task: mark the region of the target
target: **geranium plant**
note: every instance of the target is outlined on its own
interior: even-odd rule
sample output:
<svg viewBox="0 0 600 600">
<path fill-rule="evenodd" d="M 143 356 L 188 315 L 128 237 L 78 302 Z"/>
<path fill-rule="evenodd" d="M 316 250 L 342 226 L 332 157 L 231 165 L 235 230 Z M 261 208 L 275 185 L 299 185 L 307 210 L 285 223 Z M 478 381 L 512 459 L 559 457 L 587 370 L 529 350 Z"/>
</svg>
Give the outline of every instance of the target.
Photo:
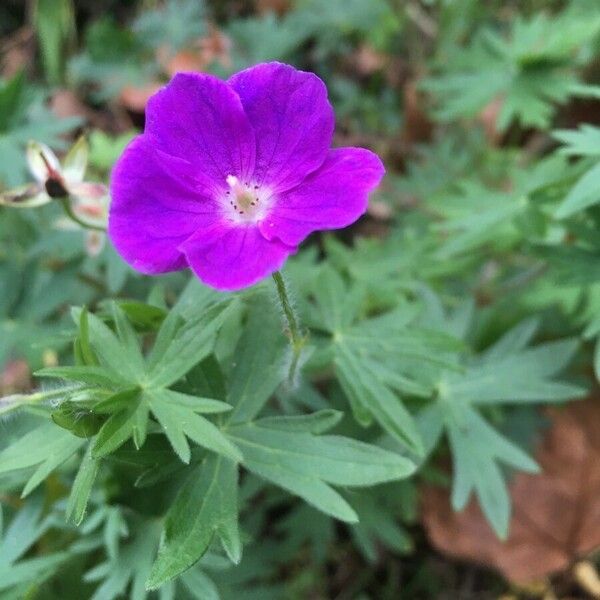
<svg viewBox="0 0 600 600">
<path fill-rule="evenodd" d="M 594 121 L 583 125 L 581 97 L 592 116 L 599 110 L 593 76 L 600 22 L 586 1 L 502 8 L 465 3 L 316 2 L 260 3 L 253 7 L 186 0 L 126 4 L 109 19 L 69 1 L 32 3 L 30 39 L 12 38 L 6 48 L 40 48 L 45 69 L 28 68 L 0 83 L 0 148 L 11 148 L 0 176 L 0 597 L 41 599 L 393 598 L 496 597 L 521 590 L 528 572 L 544 578 L 541 595 L 594 593 L 596 532 L 573 517 L 581 495 L 587 524 L 596 509 L 594 465 L 583 458 L 594 445 L 591 426 L 576 415 L 597 413 L 588 395 L 600 373 L 598 259 L 600 135 Z M 559 528 L 552 517 L 563 510 L 575 524 Z M 541 556 L 534 570 L 518 557 Z M 552 449 L 553 440 L 569 438 L 573 445 Z M 0 69 L 13 69 L 13 50 Z M 487 567 L 465 567 L 456 557 Z"/>
</svg>

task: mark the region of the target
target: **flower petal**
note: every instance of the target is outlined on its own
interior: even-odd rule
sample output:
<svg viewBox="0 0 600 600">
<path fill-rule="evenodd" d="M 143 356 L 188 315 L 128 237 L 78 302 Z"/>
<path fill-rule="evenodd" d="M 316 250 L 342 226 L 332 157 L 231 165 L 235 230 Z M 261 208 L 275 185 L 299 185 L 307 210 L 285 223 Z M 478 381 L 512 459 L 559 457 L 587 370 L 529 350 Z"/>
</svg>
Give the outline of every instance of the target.
<svg viewBox="0 0 600 600">
<path fill-rule="evenodd" d="M 89 153 L 89 146 L 85 137 L 82 135 L 68 151 L 63 160 L 62 173 L 68 185 L 77 184 L 82 182 L 87 168 Z"/>
<path fill-rule="evenodd" d="M 61 173 L 60 163 L 56 155 L 46 144 L 32 140 L 27 143 L 26 154 L 26 158 L 30 172 L 34 178 L 39 183 L 44 184 L 50 175 L 49 168 L 57 173 Z"/>
<path fill-rule="evenodd" d="M 378 156 L 369 150 L 358 148 L 340 148 L 331 150 L 324 164 L 295 188 L 279 195 L 275 205 L 270 213 L 259 225 L 261 231 L 268 240 L 278 239 L 289 245 L 297 245 L 314 231 L 346 227 L 356 221 L 367 209 L 368 195 L 380 182 L 385 172 L 384 166 Z"/>
<path fill-rule="evenodd" d="M 183 243 L 180 247 L 185 254 L 192 270 L 204 283 L 219 290 L 232 291 L 253 285 L 281 267 L 290 253 L 296 253 L 296 248 L 285 245 L 277 240 L 267 241 L 255 226 L 240 226 L 232 227 L 225 223 L 219 223 L 211 228 L 199 231 Z"/>
<path fill-rule="evenodd" d="M 99 205 L 103 205 L 102 200 L 108 197 L 108 187 L 101 183 L 89 182 L 81 182 L 68 185 L 68 190 L 72 196 L 83 202 L 96 203 Z"/>
<path fill-rule="evenodd" d="M 188 161 L 155 150 L 145 134 L 133 140 L 125 150 L 112 173 L 111 182 L 112 199 L 109 215 L 109 235 L 119 254 L 136 269 L 145 273 L 154 274 L 186 268 L 186 260 L 177 247 L 201 226 L 209 226 L 219 215 L 210 194 L 206 192 L 206 184 Z"/>
<path fill-rule="evenodd" d="M 175 76 L 168 85 L 151 97 L 147 104 L 145 134 L 153 139 L 159 149 L 169 154 L 190 161 L 210 179 L 224 184 L 226 177 L 231 174 L 244 179 L 253 173 L 255 157 L 255 142 L 254 133 L 238 96 L 228 84 L 208 74 L 192 73 L 180 73 Z"/>
<path fill-rule="evenodd" d="M 52 200 L 45 190 L 43 185 L 38 183 L 24 185 L 17 188 L 5 191 L 0 193 L 0 205 L 17 208 L 31 208 L 41 206 L 52 201 Z"/>
<path fill-rule="evenodd" d="M 327 91 L 323 82 L 314 74 L 297 70 L 291 66 L 279 63 L 268 63 L 255 66 L 240 72 L 231 77 L 229 82 L 238 94 L 256 134 L 256 166 L 253 180 L 259 184 L 265 184 L 275 191 L 287 190 L 296 185 L 305 177 L 320 166 L 325 159 L 332 140 L 334 125 L 334 112 L 327 98 Z"/>
</svg>

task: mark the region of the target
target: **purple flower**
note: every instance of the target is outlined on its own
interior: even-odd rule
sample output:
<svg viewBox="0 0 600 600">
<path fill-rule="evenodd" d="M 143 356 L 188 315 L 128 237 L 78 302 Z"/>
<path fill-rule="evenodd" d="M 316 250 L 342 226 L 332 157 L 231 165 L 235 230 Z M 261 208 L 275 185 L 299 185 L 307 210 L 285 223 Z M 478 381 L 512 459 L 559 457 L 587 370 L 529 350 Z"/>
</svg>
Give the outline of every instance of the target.
<svg viewBox="0 0 600 600">
<path fill-rule="evenodd" d="M 330 148 L 335 120 L 324 83 L 317 76 L 280 63 L 261 64 L 235 74 L 226 82 L 204 73 L 181 73 L 148 101 L 145 131 L 128 145 L 112 173 L 109 235 L 120 255 L 137 270 L 151 275 L 190 267 L 204 283 L 220 290 L 235 290 L 251 285 L 280 268 L 288 256 L 296 252 L 298 245 L 313 231 L 347 227 L 366 211 L 369 192 L 379 184 L 385 170 L 378 156 L 364 148 Z"/>
</svg>

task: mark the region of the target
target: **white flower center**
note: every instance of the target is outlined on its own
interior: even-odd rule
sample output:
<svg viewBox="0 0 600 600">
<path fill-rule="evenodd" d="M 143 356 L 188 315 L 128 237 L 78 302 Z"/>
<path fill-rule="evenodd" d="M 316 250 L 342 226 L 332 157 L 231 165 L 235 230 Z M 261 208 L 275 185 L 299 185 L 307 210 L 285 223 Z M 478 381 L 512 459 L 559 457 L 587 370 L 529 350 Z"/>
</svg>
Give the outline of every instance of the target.
<svg viewBox="0 0 600 600">
<path fill-rule="evenodd" d="M 272 195 L 270 190 L 250 182 L 241 182 L 235 175 L 228 175 L 226 179 L 229 189 L 226 190 L 222 199 L 222 204 L 227 217 L 233 222 L 242 224 L 251 223 L 256 223 L 263 219 L 267 214 L 272 204 Z"/>
</svg>

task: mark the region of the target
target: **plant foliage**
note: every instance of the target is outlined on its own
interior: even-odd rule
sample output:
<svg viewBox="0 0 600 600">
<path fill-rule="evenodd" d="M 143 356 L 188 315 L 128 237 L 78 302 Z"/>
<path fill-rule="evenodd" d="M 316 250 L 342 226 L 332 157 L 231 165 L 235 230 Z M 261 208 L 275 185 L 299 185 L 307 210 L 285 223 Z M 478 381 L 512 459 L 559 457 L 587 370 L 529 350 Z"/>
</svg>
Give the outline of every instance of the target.
<svg viewBox="0 0 600 600">
<path fill-rule="evenodd" d="M 287 379 L 292 352 L 271 280 L 232 295 L 208 290 L 186 272 L 151 278 L 130 271 L 107 242 L 96 254 L 87 252 L 83 231 L 66 228 L 57 201 L 35 209 L 0 207 L 0 599 L 180 599 L 398 597 L 399 561 L 406 598 L 434 598 L 453 589 L 457 577 L 432 572 L 420 524 L 421 491 L 437 487 L 424 505 L 446 498 L 461 524 L 475 512 L 485 540 L 513 539 L 513 481 L 527 480 L 532 490 L 541 490 L 535 448 L 548 416 L 577 405 L 600 377 L 600 140 L 598 87 L 593 84 L 600 50 L 600 15 L 593 0 L 519 3 L 353 1 L 225 3 L 182 0 L 82 3 L 62 1 L 56 14 L 41 0 L 32 19 L 38 54 L 14 74 L 2 63 L 0 93 L 0 192 L 27 182 L 25 147 L 31 137 L 63 152 L 68 134 L 88 120 L 91 178 L 108 183 L 113 163 L 143 122 L 143 110 L 125 98 L 133 92 L 144 100 L 177 70 L 203 70 L 223 77 L 258 61 L 281 60 L 315 72 L 326 81 L 337 116 L 338 145 L 368 145 L 384 157 L 388 174 L 361 222 L 348 232 L 314 235 L 283 270 L 302 329 L 302 353 L 296 380 Z M 85 107 L 62 119 L 54 113 L 58 85 Z M 21 382 L 10 375 L 24 360 L 35 377 Z M 499 597 L 507 588 L 492 576 L 481 587 Z M 454 539 L 432 515 L 438 540 Z"/>
</svg>

